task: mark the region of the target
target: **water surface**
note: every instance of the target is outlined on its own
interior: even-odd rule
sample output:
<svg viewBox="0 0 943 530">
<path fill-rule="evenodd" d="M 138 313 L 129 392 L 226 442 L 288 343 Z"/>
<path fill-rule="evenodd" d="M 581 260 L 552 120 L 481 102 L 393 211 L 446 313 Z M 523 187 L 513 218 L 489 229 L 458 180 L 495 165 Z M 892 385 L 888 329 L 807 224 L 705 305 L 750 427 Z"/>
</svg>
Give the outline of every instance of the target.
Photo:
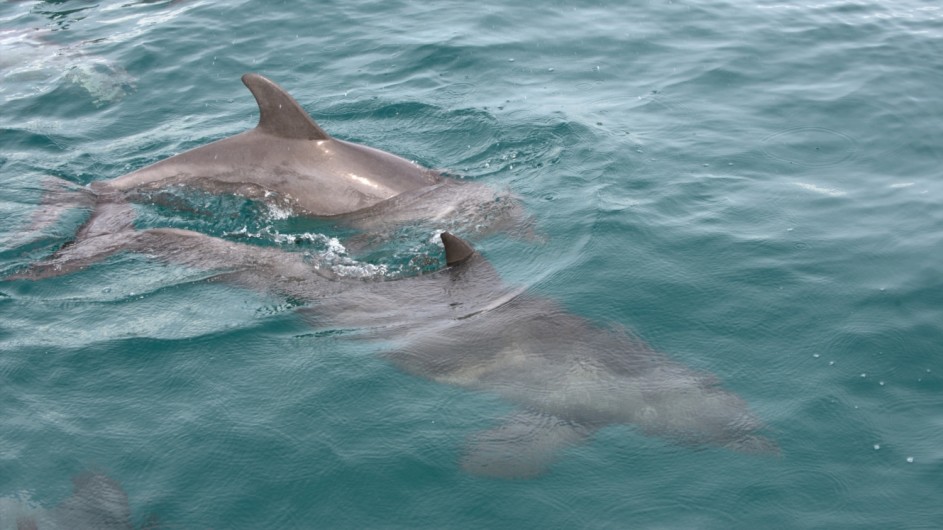
<svg viewBox="0 0 943 530">
<path fill-rule="evenodd" d="M 82 211 L 69 215 L 38 239 L 22 234 L 42 199 L 44 177 L 51 175 L 85 186 L 254 126 L 257 107 L 238 77 L 253 70 L 279 82 L 330 132 L 519 195 L 544 237 L 524 241 L 498 234 L 476 242 L 508 282 L 528 286 L 594 322 L 629 327 L 659 350 L 696 369 L 713 373 L 766 421 L 783 454 L 777 458 L 679 446 L 624 427 L 609 427 L 559 460 L 546 475 L 529 481 L 498 481 L 466 475 L 456 465 L 467 436 L 493 425 L 513 408 L 493 396 L 443 386 L 399 372 L 362 343 L 316 333 L 282 300 L 203 280 L 199 273 L 123 255 L 73 275 L 36 282 L 0 282 L 0 498 L 49 508 L 70 494 L 70 477 L 90 468 L 105 471 L 126 489 L 136 525 L 152 514 L 172 528 L 462 527 L 938 528 L 943 525 L 943 360 L 942 208 L 943 8 L 926 1 L 741 2 L 737 1 L 533 2 L 154 2 L 78 1 L 0 3 L 0 270 L 11 273 L 55 250 L 82 224 Z M 141 207 L 144 226 L 178 226 L 265 245 L 295 245 L 293 235 L 331 242 L 331 227 L 252 215 L 216 218 Z M 346 264 L 372 272 L 407 274 L 438 256 L 433 231 L 424 231 L 367 256 L 343 255 Z"/>
</svg>

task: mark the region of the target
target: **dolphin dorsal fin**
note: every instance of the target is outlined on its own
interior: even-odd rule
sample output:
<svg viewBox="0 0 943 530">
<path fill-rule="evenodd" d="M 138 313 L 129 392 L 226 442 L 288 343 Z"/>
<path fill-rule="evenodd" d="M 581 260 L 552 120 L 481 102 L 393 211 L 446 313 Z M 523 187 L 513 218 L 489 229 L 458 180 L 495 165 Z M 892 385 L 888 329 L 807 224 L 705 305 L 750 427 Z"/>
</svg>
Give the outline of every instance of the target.
<svg viewBox="0 0 943 530">
<path fill-rule="evenodd" d="M 445 249 L 446 259 L 447 266 L 451 267 L 463 263 L 475 254 L 475 250 L 465 241 L 455 236 L 448 232 L 442 232 L 440 236 Z"/>
<path fill-rule="evenodd" d="M 329 135 L 315 123 L 294 98 L 274 82 L 259 74 L 249 73 L 242 76 L 242 81 L 252 93 L 258 103 L 260 115 L 260 119 L 256 128 L 276 137 L 291 139 L 318 140 L 330 139 Z"/>
</svg>

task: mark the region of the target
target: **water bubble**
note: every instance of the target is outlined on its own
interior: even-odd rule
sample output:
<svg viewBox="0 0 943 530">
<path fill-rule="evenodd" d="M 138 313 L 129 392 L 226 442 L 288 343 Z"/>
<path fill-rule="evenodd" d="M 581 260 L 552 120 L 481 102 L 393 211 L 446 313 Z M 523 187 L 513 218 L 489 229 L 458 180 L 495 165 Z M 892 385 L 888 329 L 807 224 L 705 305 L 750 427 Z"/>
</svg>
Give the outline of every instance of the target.
<svg viewBox="0 0 943 530">
<path fill-rule="evenodd" d="M 883 381 L 879 381 L 879 385 L 882 386 L 886 385 L 885 384 L 885 382 Z"/>
<path fill-rule="evenodd" d="M 874 450 L 879 450 L 880 448 L 880 444 L 874 444 L 873 446 Z"/>
<path fill-rule="evenodd" d="M 908 456 L 906 460 L 909 463 L 913 463 L 914 461 L 914 457 L 910 456 Z"/>
</svg>

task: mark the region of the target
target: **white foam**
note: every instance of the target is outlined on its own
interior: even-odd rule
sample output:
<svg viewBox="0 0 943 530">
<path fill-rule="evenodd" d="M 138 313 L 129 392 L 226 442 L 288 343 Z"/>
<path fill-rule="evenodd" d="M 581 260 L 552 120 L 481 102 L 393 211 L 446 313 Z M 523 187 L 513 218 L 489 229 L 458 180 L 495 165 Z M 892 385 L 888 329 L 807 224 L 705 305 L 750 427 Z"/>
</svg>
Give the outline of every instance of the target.
<svg viewBox="0 0 943 530">
<path fill-rule="evenodd" d="M 828 196 L 837 197 L 843 196 L 848 193 L 834 188 L 828 188 L 819 186 L 814 184 L 803 182 L 796 182 L 795 184 L 801 188 L 810 191 L 817 193 L 823 194 Z"/>
<path fill-rule="evenodd" d="M 268 217 L 272 220 L 282 220 L 287 219 L 293 215 L 291 208 L 286 207 L 282 207 L 276 204 L 267 202 L 266 204 L 268 211 Z"/>
<path fill-rule="evenodd" d="M 352 278 L 375 278 L 388 277 L 391 272 L 387 265 L 378 265 L 359 261 L 349 256 L 346 248 L 339 239 L 318 233 L 284 234 L 269 228 L 265 228 L 255 233 L 250 232 L 244 227 L 237 231 L 225 234 L 272 241 L 279 245 L 295 245 L 300 242 L 305 242 L 324 249 L 308 253 L 318 268 L 325 267 L 340 276 Z"/>
</svg>

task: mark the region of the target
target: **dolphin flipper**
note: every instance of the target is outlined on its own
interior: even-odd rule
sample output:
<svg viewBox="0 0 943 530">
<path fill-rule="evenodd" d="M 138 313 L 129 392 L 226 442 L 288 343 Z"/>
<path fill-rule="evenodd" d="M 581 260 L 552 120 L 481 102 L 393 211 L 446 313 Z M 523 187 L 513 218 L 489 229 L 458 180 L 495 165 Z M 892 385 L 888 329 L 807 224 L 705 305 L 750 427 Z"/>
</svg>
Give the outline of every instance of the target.
<svg viewBox="0 0 943 530">
<path fill-rule="evenodd" d="M 42 193 L 40 207 L 33 212 L 27 226 L 19 230 L 13 231 L 8 239 L 4 238 L 2 242 L 4 246 L 15 247 L 23 247 L 28 246 L 33 248 L 46 244 L 46 237 L 55 237 L 55 231 L 50 230 L 67 212 L 77 209 L 93 210 L 96 200 L 94 194 L 89 190 L 63 179 L 47 175 L 41 182 Z"/>
<path fill-rule="evenodd" d="M 461 461 L 462 468 L 469 473 L 496 478 L 529 478 L 542 474 L 555 459 L 561 450 L 581 443 L 592 431 L 587 427 L 567 422 L 555 416 L 523 411 L 513 415 L 500 425 L 492 429 L 473 435 Z"/>
</svg>

